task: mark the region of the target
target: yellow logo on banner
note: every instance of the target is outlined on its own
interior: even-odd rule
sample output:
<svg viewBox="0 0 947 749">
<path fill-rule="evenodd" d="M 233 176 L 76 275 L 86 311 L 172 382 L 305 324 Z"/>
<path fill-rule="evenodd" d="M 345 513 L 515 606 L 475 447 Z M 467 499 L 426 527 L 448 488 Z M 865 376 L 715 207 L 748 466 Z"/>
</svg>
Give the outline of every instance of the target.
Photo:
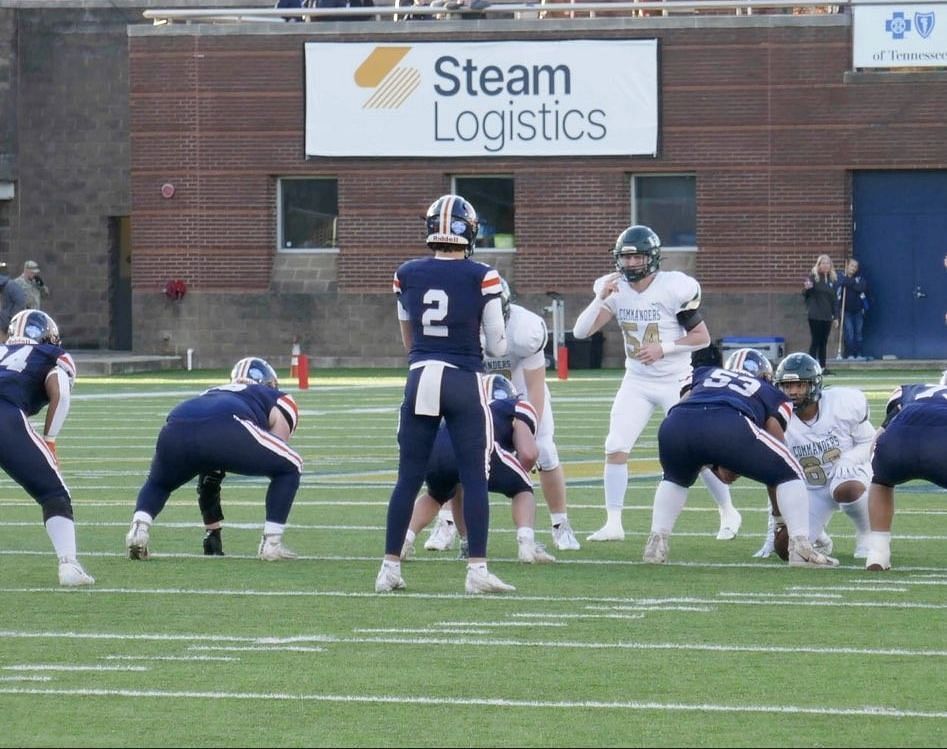
<svg viewBox="0 0 947 749">
<path fill-rule="evenodd" d="M 401 106 L 420 84 L 420 73 L 416 68 L 398 67 L 398 63 L 407 55 L 412 47 L 376 47 L 354 72 L 354 81 L 358 87 L 375 89 L 362 108 L 396 109 Z"/>
</svg>

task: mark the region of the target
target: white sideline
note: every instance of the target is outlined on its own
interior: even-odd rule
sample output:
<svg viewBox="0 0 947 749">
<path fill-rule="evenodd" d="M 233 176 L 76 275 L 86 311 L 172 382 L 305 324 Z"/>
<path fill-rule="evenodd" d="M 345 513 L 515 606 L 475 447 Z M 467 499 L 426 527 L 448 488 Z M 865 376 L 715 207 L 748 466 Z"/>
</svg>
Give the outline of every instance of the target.
<svg viewBox="0 0 947 749">
<path fill-rule="evenodd" d="M 783 705 L 731 705 L 704 703 L 693 704 L 628 701 L 560 701 L 518 700 L 476 697 L 456 698 L 421 696 L 412 697 L 388 695 L 348 695 L 156 690 L 28 688 L 0 687 L 0 694 L 16 695 L 105 697 L 234 700 L 261 700 L 367 704 L 477 706 L 513 708 L 590 709 L 640 711 L 796 714 L 896 718 L 920 718 L 947 719 L 947 711 L 928 711 L 906 710 L 884 706 L 864 706 L 848 708 L 829 708 Z"/>
</svg>

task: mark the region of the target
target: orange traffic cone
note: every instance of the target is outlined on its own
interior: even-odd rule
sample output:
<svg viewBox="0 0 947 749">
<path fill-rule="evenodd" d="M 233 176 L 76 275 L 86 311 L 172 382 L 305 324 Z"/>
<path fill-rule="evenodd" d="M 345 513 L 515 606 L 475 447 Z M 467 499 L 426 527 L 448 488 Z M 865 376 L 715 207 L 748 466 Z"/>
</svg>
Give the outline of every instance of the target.
<svg viewBox="0 0 947 749">
<path fill-rule="evenodd" d="M 298 377 L 298 373 L 299 357 L 301 352 L 300 345 L 297 338 L 293 343 L 291 351 L 290 376 L 292 378 Z"/>
</svg>

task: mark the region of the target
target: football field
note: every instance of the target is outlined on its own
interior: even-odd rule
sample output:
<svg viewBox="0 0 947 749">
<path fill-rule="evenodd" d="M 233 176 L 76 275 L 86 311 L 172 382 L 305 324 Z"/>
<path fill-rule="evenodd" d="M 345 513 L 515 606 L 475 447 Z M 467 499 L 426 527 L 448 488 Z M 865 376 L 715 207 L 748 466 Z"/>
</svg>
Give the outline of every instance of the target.
<svg viewBox="0 0 947 749">
<path fill-rule="evenodd" d="M 421 533 L 415 559 L 402 565 L 407 590 L 378 596 L 372 589 L 383 550 L 386 508 L 397 465 L 396 424 L 404 371 L 319 370 L 306 392 L 287 387 L 300 406 L 300 426 L 292 443 L 306 463 L 285 541 L 301 558 L 270 564 L 256 559 L 266 480 L 228 475 L 223 488 L 225 558 L 202 556 L 202 526 L 193 483 L 175 493 L 151 530 L 151 560 L 142 563 L 125 558 L 124 538 L 163 418 L 174 404 L 226 379 L 222 370 L 79 379 L 58 447 L 61 469 L 73 495 L 81 561 L 97 583 L 88 589 L 61 589 L 39 508 L 15 483 L 0 476 L 0 746 L 669 746 L 946 746 L 947 732 L 947 491 L 916 482 L 898 489 L 890 573 L 871 574 L 852 555 L 855 535 L 849 518 L 838 512 L 829 525 L 840 569 L 791 569 L 777 559 L 755 560 L 766 526 L 766 489 L 743 478 L 731 487 L 744 524 L 735 541 L 717 541 L 718 511 L 701 483 L 694 487 L 670 542 L 670 564 L 654 568 L 641 562 L 658 477 L 655 415 L 635 450 L 624 516 L 625 542 L 593 544 L 584 539 L 603 523 L 602 448 L 620 370 L 574 371 L 568 381 L 551 380 L 558 444 L 568 481 L 569 517 L 583 548 L 570 553 L 552 550 L 548 513 L 537 484 L 537 536 L 558 558 L 554 565 L 519 565 L 508 500 L 491 495 L 490 568 L 518 591 L 490 598 L 464 595 L 465 566 L 453 552 L 425 552 Z M 873 425 L 880 425 L 887 395 L 896 383 L 935 381 L 940 372 L 865 371 L 827 378 L 827 385 L 860 386 L 870 398 Z"/>
</svg>

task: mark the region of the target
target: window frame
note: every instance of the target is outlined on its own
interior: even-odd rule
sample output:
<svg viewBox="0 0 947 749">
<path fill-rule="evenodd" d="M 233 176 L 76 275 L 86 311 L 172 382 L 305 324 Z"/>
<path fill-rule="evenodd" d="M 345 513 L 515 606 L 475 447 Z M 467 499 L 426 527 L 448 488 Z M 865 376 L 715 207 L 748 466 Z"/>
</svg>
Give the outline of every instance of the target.
<svg viewBox="0 0 947 749">
<path fill-rule="evenodd" d="M 276 252 L 282 254 L 339 254 L 338 237 L 339 203 L 338 199 L 339 187 L 339 177 L 334 175 L 295 175 L 277 177 L 276 192 Z M 284 206 L 284 184 L 288 182 L 334 182 L 336 193 L 335 215 L 332 221 L 332 244 L 322 247 L 286 246 Z"/>
<path fill-rule="evenodd" d="M 477 242 L 477 249 L 486 252 L 501 254 L 511 254 L 516 252 L 516 223 L 515 219 L 516 211 L 516 185 L 515 176 L 511 174 L 496 173 L 478 174 L 469 174 L 459 173 L 451 176 L 451 188 L 454 193 L 460 195 L 469 200 L 477 211 L 478 217 L 482 221 L 487 214 L 475 198 L 471 198 L 462 190 L 458 188 L 458 180 L 506 180 L 510 183 L 512 196 L 509 208 L 512 215 L 512 226 L 510 231 L 495 231 L 493 236 L 510 234 L 510 245 L 505 247 L 484 246 Z M 487 218 L 494 218 L 496 214 L 492 214 Z M 498 222 L 494 221 L 494 226 Z"/>
<path fill-rule="evenodd" d="M 698 252 L 697 233 L 697 174 L 692 172 L 670 173 L 661 172 L 655 173 L 631 173 L 630 178 L 630 213 L 633 224 L 643 223 L 653 228 L 662 240 L 662 249 L 671 252 Z M 653 226 L 646 220 L 640 217 L 639 206 L 639 180 L 653 179 L 655 178 L 684 178 L 692 180 L 693 188 L 693 199 L 694 221 L 693 230 L 694 242 L 690 244 L 672 244 L 665 236 L 665 232 Z M 669 236 L 676 236 L 675 232 Z"/>
</svg>

